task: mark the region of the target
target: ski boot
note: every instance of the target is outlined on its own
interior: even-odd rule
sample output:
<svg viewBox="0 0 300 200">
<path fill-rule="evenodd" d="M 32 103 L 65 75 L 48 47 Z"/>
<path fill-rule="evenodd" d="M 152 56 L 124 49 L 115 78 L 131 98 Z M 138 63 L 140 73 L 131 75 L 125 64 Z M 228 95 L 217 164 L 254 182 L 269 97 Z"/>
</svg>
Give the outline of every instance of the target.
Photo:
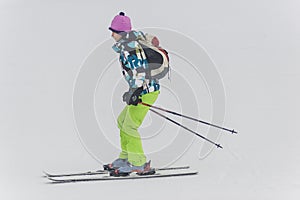
<svg viewBox="0 0 300 200">
<path fill-rule="evenodd" d="M 103 165 L 103 169 L 106 170 L 111 171 L 117 169 L 121 167 L 125 167 L 129 165 L 129 163 L 127 159 L 123 159 L 119 158 L 114 161 L 112 163 Z"/>
<path fill-rule="evenodd" d="M 132 172 L 136 172 L 139 175 L 151 175 L 155 174 L 155 169 L 151 168 L 150 165 L 151 161 L 148 162 L 141 166 L 135 166 L 129 163 L 128 164 L 127 166 L 124 166 L 117 169 L 113 170 L 110 171 L 110 176 L 117 176 L 115 177 L 124 176 L 129 176 Z"/>
</svg>

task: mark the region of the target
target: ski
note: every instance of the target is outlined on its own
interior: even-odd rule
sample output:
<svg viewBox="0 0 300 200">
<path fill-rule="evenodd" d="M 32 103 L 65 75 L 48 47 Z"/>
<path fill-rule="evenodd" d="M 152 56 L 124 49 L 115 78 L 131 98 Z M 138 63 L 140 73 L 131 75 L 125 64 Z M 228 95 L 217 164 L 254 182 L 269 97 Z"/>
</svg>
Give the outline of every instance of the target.
<svg viewBox="0 0 300 200">
<path fill-rule="evenodd" d="M 44 171 L 43 174 L 44 172 L 45 177 L 51 177 L 53 178 L 58 177 L 62 177 L 79 176 L 86 176 L 97 175 L 106 174 L 109 172 L 106 170 L 94 170 L 96 171 L 91 171 L 75 173 L 71 173 L 57 174 L 51 174 Z M 169 167 L 159 168 L 155 168 L 155 171 L 174 170 L 190 169 L 189 168 L 189 166 L 181 166 L 179 167 Z"/>
<path fill-rule="evenodd" d="M 187 170 L 170 171 L 166 170 L 167 171 L 159 171 L 152 175 L 138 175 L 134 173 L 133 173 L 128 176 L 122 176 L 118 177 L 106 175 L 100 177 L 82 178 L 64 177 L 63 179 L 62 177 L 58 178 L 52 177 L 48 177 L 52 184 L 70 183 L 83 182 L 102 181 L 118 180 L 143 179 L 158 178 L 169 177 L 188 176 L 197 175 L 198 173 L 197 171 Z"/>
<path fill-rule="evenodd" d="M 107 170 L 97 170 L 95 171 L 90 171 L 84 172 L 74 173 L 58 174 L 51 174 L 44 171 L 43 174 L 44 172 L 45 177 L 61 177 L 76 176 L 82 176 L 93 175 L 106 174 L 107 172 Z"/>
</svg>

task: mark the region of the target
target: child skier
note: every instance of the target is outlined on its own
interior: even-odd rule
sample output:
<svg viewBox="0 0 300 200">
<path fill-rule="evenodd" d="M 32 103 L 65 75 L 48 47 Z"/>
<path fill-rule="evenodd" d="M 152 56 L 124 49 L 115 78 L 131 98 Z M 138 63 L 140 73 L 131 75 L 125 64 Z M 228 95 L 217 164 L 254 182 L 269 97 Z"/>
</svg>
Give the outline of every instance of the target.
<svg viewBox="0 0 300 200">
<path fill-rule="evenodd" d="M 116 42 L 112 48 L 119 54 L 119 59 L 122 69 L 122 73 L 129 86 L 129 90 L 123 94 L 123 101 L 127 103 L 127 105 L 120 114 L 117 121 L 120 132 L 121 152 L 118 158 L 110 164 L 104 165 L 104 169 L 110 170 L 110 174 L 114 176 L 125 176 L 133 172 L 144 174 L 152 174 L 156 172 L 150 167 L 150 161 L 146 163 L 146 157 L 143 150 L 141 138 L 138 129 L 142 123 L 150 107 L 138 103 L 143 102 L 152 105 L 156 100 L 160 92 L 159 90 L 160 86 L 157 79 L 152 77 L 149 68 L 151 61 L 154 65 L 161 64 L 164 59 L 162 55 L 152 50 L 147 52 L 138 40 L 145 39 L 144 33 L 132 30 L 131 21 L 129 17 L 120 11 L 119 15 L 115 16 L 109 28 L 112 32 L 112 36 Z M 157 38 L 153 37 L 151 41 L 154 46 L 158 47 L 159 43 Z M 149 60 L 150 56 L 152 53 L 151 60 Z"/>
</svg>

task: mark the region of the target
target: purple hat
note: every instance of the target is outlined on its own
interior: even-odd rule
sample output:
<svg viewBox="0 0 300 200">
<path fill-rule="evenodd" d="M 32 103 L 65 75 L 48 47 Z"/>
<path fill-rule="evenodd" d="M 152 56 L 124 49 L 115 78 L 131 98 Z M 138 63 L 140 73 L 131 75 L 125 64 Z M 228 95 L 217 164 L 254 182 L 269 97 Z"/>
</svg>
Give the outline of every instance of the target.
<svg viewBox="0 0 300 200">
<path fill-rule="evenodd" d="M 110 28 L 109 26 L 109 30 L 110 30 L 117 33 L 123 32 L 127 32 L 131 31 L 131 21 L 129 17 L 127 16 L 125 16 L 124 12 L 120 12 L 119 15 L 115 16 L 113 20 L 112 21 Z"/>
</svg>

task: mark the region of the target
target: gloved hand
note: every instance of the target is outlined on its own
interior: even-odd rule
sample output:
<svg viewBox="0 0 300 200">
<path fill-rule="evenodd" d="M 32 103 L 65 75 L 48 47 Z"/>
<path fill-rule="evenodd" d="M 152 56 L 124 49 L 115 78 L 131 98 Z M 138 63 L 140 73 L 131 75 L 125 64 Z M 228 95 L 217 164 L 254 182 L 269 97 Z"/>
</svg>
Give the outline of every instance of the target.
<svg viewBox="0 0 300 200">
<path fill-rule="evenodd" d="M 136 106 L 140 101 L 141 103 L 141 99 L 139 97 L 141 93 L 143 90 L 143 88 L 141 87 L 136 89 L 130 89 L 127 93 L 126 91 L 123 95 L 123 101 L 125 102 L 129 105 L 134 105 Z"/>
</svg>

